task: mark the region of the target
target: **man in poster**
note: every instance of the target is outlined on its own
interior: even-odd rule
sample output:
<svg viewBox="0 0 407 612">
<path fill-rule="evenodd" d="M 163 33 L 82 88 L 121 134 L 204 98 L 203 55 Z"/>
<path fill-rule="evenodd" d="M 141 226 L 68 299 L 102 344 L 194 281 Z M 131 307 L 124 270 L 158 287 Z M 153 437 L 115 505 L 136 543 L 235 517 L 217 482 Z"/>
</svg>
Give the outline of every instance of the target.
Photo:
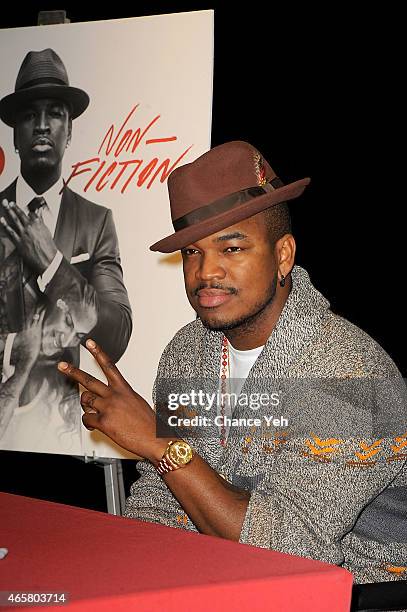
<svg viewBox="0 0 407 612">
<path fill-rule="evenodd" d="M 91 334 L 106 346 L 116 362 L 123 355 L 130 338 L 132 327 L 131 310 L 123 278 L 116 232 L 111 211 L 86 200 L 66 187 L 61 176 L 63 156 L 71 140 L 72 121 L 86 111 L 90 98 L 83 90 L 70 86 L 65 66 L 53 49 L 28 52 L 20 68 L 14 92 L 0 100 L 0 119 L 14 129 L 14 144 L 21 161 L 20 175 L 0 195 L 0 357 L 1 385 L 18 374 L 16 363 L 24 357 L 21 353 L 28 344 L 18 340 L 44 313 L 42 339 L 35 365 L 28 359 L 31 368 L 19 397 L 13 399 L 16 406 L 34 414 L 40 404 L 47 408 L 50 417 L 57 407 L 68 431 L 75 433 L 78 429 L 79 417 L 77 385 L 55 376 L 55 364 L 62 358 L 79 364 L 79 345 Z M 1 439 L 14 414 L 6 416 L 0 414 L 0 444 L 6 449 Z"/>
</svg>

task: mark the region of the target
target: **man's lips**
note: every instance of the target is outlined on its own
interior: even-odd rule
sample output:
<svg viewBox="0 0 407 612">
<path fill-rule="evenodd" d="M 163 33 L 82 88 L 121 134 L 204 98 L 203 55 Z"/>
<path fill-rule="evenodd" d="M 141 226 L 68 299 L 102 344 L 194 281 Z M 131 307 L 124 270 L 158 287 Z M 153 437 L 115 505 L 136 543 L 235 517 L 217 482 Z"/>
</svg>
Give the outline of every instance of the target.
<svg viewBox="0 0 407 612">
<path fill-rule="evenodd" d="M 33 150 L 41 152 L 46 151 L 52 148 L 53 144 L 49 139 L 45 138 L 38 138 L 33 141 L 32 146 Z"/>
<path fill-rule="evenodd" d="M 228 301 L 231 297 L 231 293 L 223 290 L 217 289 L 202 289 L 197 292 L 198 302 L 200 306 L 205 308 L 214 307 L 221 305 Z"/>
</svg>

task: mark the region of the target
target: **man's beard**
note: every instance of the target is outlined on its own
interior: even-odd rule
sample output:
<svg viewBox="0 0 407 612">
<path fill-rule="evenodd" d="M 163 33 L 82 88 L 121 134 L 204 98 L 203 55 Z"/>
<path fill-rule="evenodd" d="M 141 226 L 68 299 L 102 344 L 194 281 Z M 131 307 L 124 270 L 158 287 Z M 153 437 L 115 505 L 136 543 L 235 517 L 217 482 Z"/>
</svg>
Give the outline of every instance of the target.
<svg viewBox="0 0 407 612">
<path fill-rule="evenodd" d="M 262 301 L 255 304 L 250 312 L 239 318 L 229 321 L 215 321 L 213 322 L 206 320 L 201 317 L 202 324 L 208 329 L 212 331 L 222 331 L 222 332 L 239 328 L 243 331 L 248 331 L 255 327 L 256 323 L 270 304 L 271 304 L 275 296 L 277 285 L 277 281 L 278 277 L 276 272 L 266 295 Z"/>
</svg>

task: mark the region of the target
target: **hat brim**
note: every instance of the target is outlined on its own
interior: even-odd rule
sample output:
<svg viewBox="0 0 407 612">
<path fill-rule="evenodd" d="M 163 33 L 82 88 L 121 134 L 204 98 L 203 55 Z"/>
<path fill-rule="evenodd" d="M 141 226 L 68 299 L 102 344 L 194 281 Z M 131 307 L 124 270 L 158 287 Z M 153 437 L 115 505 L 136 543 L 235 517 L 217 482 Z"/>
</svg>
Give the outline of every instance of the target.
<svg viewBox="0 0 407 612">
<path fill-rule="evenodd" d="M 182 229 L 166 237 L 150 246 L 150 250 L 166 253 L 174 252 L 190 244 L 237 223 L 273 206 L 280 203 L 299 197 L 310 182 L 310 178 L 305 178 L 279 188 L 272 192 L 257 197 L 244 204 L 206 220 Z"/>
<path fill-rule="evenodd" d="M 72 110 L 71 118 L 76 119 L 85 111 L 89 104 L 89 97 L 86 92 L 78 88 L 61 85 L 37 85 L 26 89 L 22 89 L 3 98 L 0 102 L 0 119 L 9 126 L 14 128 L 16 114 L 20 108 L 30 101 L 41 98 L 52 98 L 59 99 L 69 104 Z"/>
</svg>

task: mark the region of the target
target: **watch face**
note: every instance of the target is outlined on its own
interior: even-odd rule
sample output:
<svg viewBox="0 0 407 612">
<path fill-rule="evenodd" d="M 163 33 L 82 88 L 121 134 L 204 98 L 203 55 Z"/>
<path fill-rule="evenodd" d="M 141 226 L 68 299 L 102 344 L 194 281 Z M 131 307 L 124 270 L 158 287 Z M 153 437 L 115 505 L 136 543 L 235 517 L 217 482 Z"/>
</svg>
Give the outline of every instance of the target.
<svg viewBox="0 0 407 612">
<path fill-rule="evenodd" d="M 192 458 L 192 450 L 189 444 L 183 441 L 175 441 L 170 447 L 168 453 L 170 458 L 175 464 L 179 466 L 183 466 L 187 464 Z"/>
</svg>

